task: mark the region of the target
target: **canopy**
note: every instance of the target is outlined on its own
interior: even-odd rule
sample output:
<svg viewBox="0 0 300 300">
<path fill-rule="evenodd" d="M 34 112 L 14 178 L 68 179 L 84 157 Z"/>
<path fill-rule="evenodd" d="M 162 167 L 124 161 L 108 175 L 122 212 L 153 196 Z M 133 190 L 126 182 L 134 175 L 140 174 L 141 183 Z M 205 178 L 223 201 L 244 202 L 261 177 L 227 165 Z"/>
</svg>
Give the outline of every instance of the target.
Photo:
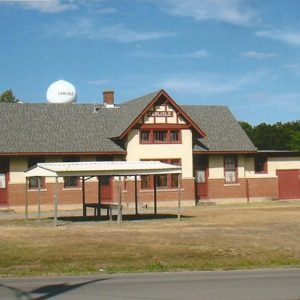
<svg viewBox="0 0 300 300">
<path fill-rule="evenodd" d="M 181 166 L 177 166 L 159 162 L 160 161 L 97 161 L 93 162 L 72 162 L 50 163 L 39 163 L 25 172 L 25 177 L 50 177 L 73 176 L 103 176 L 101 175 L 122 176 L 147 175 L 172 174 L 181 174 Z"/>
</svg>

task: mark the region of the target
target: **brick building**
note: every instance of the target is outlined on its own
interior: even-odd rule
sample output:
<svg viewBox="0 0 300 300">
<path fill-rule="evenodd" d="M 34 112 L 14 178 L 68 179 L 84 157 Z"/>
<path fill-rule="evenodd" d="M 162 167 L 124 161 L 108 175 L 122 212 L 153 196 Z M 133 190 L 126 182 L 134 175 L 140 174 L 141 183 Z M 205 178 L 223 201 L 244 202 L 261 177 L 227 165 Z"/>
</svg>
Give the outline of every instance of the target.
<svg viewBox="0 0 300 300">
<path fill-rule="evenodd" d="M 24 170 L 40 162 L 110 161 L 115 160 L 137 161 L 142 160 L 158 160 L 182 166 L 182 199 L 186 201 L 212 201 L 219 199 L 244 200 L 248 198 L 300 198 L 300 153 L 285 151 L 257 151 L 228 108 L 223 106 L 178 105 L 163 89 L 151 94 L 118 104 L 114 104 L 114 93 L 109 91 L 103 93 L 103 104 L 54 104 L 0 103 L 0 205 L 18 206 L 24 204 L 25 188 L 29 190 L 29 202 L 34 203 L 37 189 L 37 178 L 31 178 L 26 188 Z M 81 183 L 78 177 L 60 178 L 60 203 L 75 204 L 81 202 Z M 162 175 L 157 177 L 158 201 L 172 201 L 176 197 L 177 175 Z M 139 202 L 145 204 L 152 201 L 153 176 L 141 176 L 138 181 Z M 102 199 L 106 202 L 114 202 L 116 180 L 112 177 L 102 177 L 101 182 Z M 42 178 L 43 203 L 51 203 L 54 183 L 52 178 Z M 133 202 L 133 178 L 123 178 L 123 202 Z M 87 183 L 87 193 L 91 199 L 96 195 L 96 178 Z"/>
</svg>

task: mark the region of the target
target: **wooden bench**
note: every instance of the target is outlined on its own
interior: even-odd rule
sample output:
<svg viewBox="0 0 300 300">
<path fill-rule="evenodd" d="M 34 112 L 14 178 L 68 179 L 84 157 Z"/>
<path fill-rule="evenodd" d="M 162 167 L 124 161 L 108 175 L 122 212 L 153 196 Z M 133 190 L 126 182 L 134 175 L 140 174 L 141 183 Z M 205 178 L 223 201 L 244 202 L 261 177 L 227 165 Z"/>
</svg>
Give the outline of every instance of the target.
<svg viewBox="0 0 300 300">
<path fill-rule="evenodd" d="M 108 216 L 110 221 L 112 221 L 112 211 L 113 209 L 118 210 L 119 206 L 118 204 L 112 203 L 100 203 L 102 204 L 96 203 L 86 203 L 83 205 L 84 211 L 84 216 L 86 216 L 87 215 L 86 210 L 89 206 L 89 208 L 94 208 L 94 216 L 100 218 L 101 216 L 101 209 L 106 209 L 107 211 L 107 216 Z M 122 205 L 121 207 L 121 213 L 122 211 Z"/>
</svg>

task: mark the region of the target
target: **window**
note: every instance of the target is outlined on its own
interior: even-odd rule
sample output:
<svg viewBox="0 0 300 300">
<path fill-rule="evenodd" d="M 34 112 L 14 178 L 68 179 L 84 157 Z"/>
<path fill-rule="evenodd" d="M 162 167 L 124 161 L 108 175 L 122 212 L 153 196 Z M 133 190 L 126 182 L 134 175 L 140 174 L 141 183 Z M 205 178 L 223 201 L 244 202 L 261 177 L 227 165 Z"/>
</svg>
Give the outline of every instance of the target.
<svg viewBox="0 0 300 300">
<path fill-rule="evenodd" d="M 234 156 L 225 156 L 224 159 L 224 167 L 225 183 L 233 183 L 237 182 L 237 164 L 236 157 Z"/>
<path fill-rule="evenodd" d="M 260 155 L 255 157 L 255 173 L 267 173 L 267 157 L 265 156 Z"/>
<path fill-rule="evenodd" d="M 147 130 L 141 130 L 140 133 L 140 142 L 141 144 L 146 143 L 150 144 L 157 143 L 164 143 L 168 144 L 173 143 L 181 143 L 181 130 L 172 129 L 160 130 L 154 129 L 151 129 Z"/>
<path fill-rule="evenodd" d="M 164 174 L 160 175 L 156 175 L 156 187 L 159 189 L 165 189 L 170 188 L 168 189 L 173 189 L 178 187 L 178 174 Z M 154 176 L 152 175 L 143 175 L 145 176 L 141 176 L 141 189 L 153 189 L 154 187 Z M 163 160 L 158 160 L 164 163 L 167 163 L 175 165 L 180 165 L 180 159 L 161 159 Z"/>
<path fill-rule="evenodd" d="M 27 162 L 28 166 L 28 168 L 30 168 L 34 166 L 38 163 L 43 163 L 45 162 L 45 158 L 43 157 L 29 157 Z M 28 183 L 28 189 L 38 189 L 38 181 L 39 177 L 30 177 Z M 45 188 L 45 177 L 40 177 L 41 183 L 41 188 Z"/>
<path fill-rule="evenodd" d="M 179 131 L 177 130 L 171 130 L 170 133 L 170 141 L 171 143 L 175 143 L 179 141 Z"/>
<path fill-rule="evenodd" d="M 150 131 L 141 131 L 141 143 L 149 143 L 150 141 Z"/>
<path fill-rule="evenodd" d="M 79 187 L 79 182 L 80 184 L 79 178 L 75 176 L 65 176 L 64 179 L 64 188 L 68 188 Z M 65 157 L 64 159 L 63 157 L 63 162 L 78 162 L 80 161 L 79 158 L 75 157 Z"/>
<path fill-rule="evenodd" d="M 154 130 L 154 142 L 157 143 L 166 143 L 167 139 L 167 131 L 158 130 Z"/>
</svg>

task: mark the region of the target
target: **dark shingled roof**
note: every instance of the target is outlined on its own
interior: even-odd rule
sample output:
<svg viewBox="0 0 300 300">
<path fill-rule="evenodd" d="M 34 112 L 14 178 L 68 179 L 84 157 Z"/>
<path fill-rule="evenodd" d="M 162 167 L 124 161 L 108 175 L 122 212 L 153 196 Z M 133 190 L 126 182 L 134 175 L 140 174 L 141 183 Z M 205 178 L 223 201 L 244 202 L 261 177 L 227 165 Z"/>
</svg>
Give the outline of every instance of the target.
<svg viewBox="0 0 300 300">
<path fill-rule="evenodd" d="M 256 151 L 255 147 L 228 108 L 224 106 L 209 106 L 203 105 L 199 106 L 193 105 L 182 105 L 181 107 L 198 125 L 206 134 L 206 138 L 194 140 L 194 151 L 229 151 Z"/>
<path fill-rule="evenodd" d="M 110 137 L 117 137 L 121 136 L 124 131 L 128 128 L 135 119 L 160 92 L 161 91 L 157 91 L 147 95 L 131 100 L 121 104 L 120 107 L 120 118 L 118 119 L 118 123 L 116 123 L 114 129 L 111 134 Z"/>
<path fill-rule="evenodd" d="M 126 151 L 123 144 L 115 138 L 120 136 L 142 112 L 161 91 L 158 91 L 121 104 L 115 108 L 107 108 L 102 105 L 84 104 L 26 104 L 0 103 L 0 153 L 87 153 L 120 152 Z M 194 151 L 257 151 L 227 107 L 219 106 L 190 106 L 184 105 L 180 106 L 206 134 L 205 139 L 195 139 Z M 96 106 L 99 110 L 94 112 Z"/>
<path fill-rule="evenodd" d="M 107 109 L 100 105 L 97 113 L 94 112 L 94 105 L 87 104 L 23 104 L 0 103 L 0 153 L 29 152 L 39 153 L 52 152 L 107 152 L 124 151 L 124 148 L 107 138 L 110 134 L 119 119 L 118 108 L 113 108 Z"/>
</svg>

